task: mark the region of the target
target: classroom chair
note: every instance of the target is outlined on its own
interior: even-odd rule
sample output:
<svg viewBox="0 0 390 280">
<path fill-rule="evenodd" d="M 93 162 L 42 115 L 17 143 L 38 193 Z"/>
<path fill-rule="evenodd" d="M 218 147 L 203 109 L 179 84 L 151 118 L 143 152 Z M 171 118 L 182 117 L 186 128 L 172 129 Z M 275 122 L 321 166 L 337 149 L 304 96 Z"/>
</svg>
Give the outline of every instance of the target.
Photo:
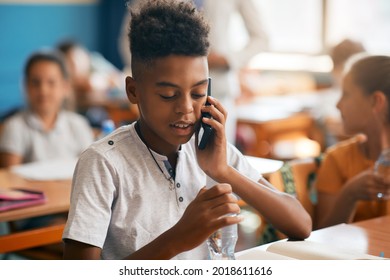
<svg viewBox="0 0 390 280">
<path fill-rule="evenodd" d="M 267 175 L 267 180 L 274 186 L 281 191 L 288 193 L 294 196 L 299 200 L 310 215 L 314 223 L 316 200 L 317 198 L 316 191 L 314 187 L 315 178 L 323 156 L 317 157 L 310 157 L 302 159 L 296 159 L 284 162 L 283 166 L 278 171 L 268 174 Z M 259 213 L 241 200 L 239 203 L 241 208 L 257 214 L 260 219 L 259 225 L 255 233 L 257 246 L 283 239 L 287 237 L 274 228 L 272 224 L 269 224 L 265 218 Z"/>
<path fill-rule="evenodd" d="M 65 224 L 58 224 L 40 228 L 38 228 L 26 231 L 18 232 L 13 232 L 0 236 L 0 253 L 3 254 L 13 252 L 29 259 L 62 259 L 62 249 L 58 249 L 58 242 L 61 240 L 62 234 Z"/>
</svg>

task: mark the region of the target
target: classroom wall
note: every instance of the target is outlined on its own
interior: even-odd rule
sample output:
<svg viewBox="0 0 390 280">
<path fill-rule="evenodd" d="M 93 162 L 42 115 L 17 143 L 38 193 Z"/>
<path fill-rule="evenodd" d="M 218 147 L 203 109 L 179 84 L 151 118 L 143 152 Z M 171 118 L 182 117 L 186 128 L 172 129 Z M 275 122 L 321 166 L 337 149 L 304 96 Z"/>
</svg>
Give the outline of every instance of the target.
<svg viewBox="0 0 390 280">
<path fill-rule="evenodd" d="M 121 67 L 117 47 L 110 44 L 117 36 L 125 9 L 125 1 L 94 0 L 74 1 L 0 1 L 0 117 L 14 108 L 24 106 L 24 94 L 21 84 L 24 62 L 30 53 L 42 47 L 53 47 L 61 40 L 67 38 L 75 39 L 91 50 L 100 52 L 109 60 L 113 59 L 116 66 Z"/>
</svg>

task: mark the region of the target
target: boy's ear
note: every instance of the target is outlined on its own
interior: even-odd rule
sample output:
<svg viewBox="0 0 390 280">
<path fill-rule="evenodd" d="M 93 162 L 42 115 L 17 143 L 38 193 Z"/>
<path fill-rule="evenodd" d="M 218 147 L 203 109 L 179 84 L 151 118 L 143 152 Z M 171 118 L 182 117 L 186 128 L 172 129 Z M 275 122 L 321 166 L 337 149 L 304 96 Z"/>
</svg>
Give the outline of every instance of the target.
<svg viewBox="0 0 390 280">
<path fill-rule="evenodd" d="M 136 82 L 133 77 L 127 76 L 126 79 L 126 93 L 129 100 L 132 104 L 137 104 L 138 102 L 138 97 L 136 91 Z"/>
</svg>

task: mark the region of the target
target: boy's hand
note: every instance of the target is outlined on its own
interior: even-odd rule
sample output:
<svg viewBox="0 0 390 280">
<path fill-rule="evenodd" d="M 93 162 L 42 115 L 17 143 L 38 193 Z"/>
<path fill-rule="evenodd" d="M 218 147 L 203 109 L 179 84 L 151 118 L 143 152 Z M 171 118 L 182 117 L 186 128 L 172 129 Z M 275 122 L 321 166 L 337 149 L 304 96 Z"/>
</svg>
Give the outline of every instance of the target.
<svg viewBox="0 0 390 280">
<path fill-rule="evenodd" d="M 172 229 L 172 234 L 177 237 L 176 239 L 179 244 L 176 244 L 181 252 L 192 249 L 204 242 L 213 232 L 222 227 L 240 222 L 243 218 L 239 216 L 231 217 L 232 216 L 226 217 L 224 216 L 230 213 L 240 213 L 240 208 L 237 203 L 237 199 L 232 193 L 231 185 L 225 184 L 219 184 L 207 190 L 205 189 L 200 190 L 196 198 L 189 204 L 182 217 Z"/>
<path fill-rule="evenodd" d="M 218 100 L 212 97 L 208 97 L 208 100 L 211 105 L 202 107 L 202 112 L 207 112 L 211 114 L 212 118 L 203 118 L 202 121 L 212 127 L 214 131 L 214 134 L 210 141 L 204 150 L 199 150 L 196 146 L 198 164 L 207 175 L 214 179 L 218 178 L 222 174 L 228 173 L 226 142 L 225 129 L 225 125 L 227 114 L 225 109 Z M 198 143 L 198 138 L 197 134 L 195 143 Z"/>
</svg>

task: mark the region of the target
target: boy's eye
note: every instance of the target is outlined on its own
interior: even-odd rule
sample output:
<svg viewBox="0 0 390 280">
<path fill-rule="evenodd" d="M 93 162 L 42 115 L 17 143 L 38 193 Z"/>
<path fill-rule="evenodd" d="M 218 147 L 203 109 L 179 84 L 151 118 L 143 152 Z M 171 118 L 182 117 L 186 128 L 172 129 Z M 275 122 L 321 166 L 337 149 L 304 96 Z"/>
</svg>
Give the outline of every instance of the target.
<svg viewBox="0 0 390 280">
<path fill-rule="evenodd" d="M 207 95 L 202 93 L 197 94 L 199 93 L 193 93 L 192 96 L 194 99 L 200 99 L 205 97 Z"/>
<path fill-rule="evenodd" d="M 176 96 L 174 95 L 166 95 L 160 94 L 160 97 L 165 100 L 169 100 L 174 98 Z"/>
<path fill-rule="evenodd" d="M 171 93 L 173 94 L 165 93 L 164 94 L 160 93 L 159 96 L 164 100 L 171 100 L 175 98 L 181 94 L 179 93 Z M 204 93 L 191 93 L 192 98 L 195 99 L 201 99 L 206 97 L 206 94 Z"/>
</svg>

